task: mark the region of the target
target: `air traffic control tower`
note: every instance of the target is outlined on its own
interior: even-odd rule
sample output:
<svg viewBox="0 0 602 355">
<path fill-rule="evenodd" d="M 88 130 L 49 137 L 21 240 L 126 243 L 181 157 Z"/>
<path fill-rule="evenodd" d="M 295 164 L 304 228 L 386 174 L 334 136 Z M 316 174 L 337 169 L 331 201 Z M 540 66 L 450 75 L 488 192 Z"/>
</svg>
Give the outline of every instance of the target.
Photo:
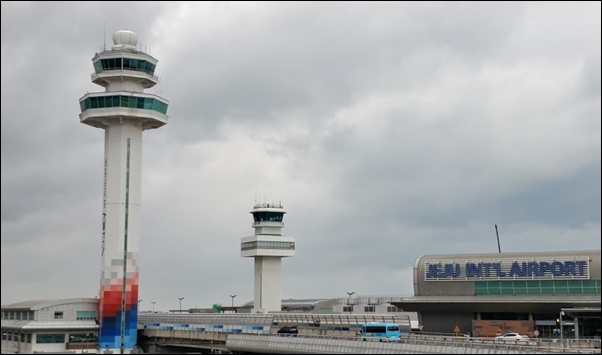
<svg viewBox="0 0 602 355">
<path fill-rule="evenodd" d="M 167 123 L 168 101 L 156 95 L 144 93 L 145 89 L 151 88 L 159 82 L 154 73 L 158 60 L 137 48 L 138 36 L 133 31 L 123 30 L 113 34 L 114 47 L 105 49 L 93 57 L 94 72 L 91 77 L 92 82 L 105 88 L 104 92 L 88 93 L 79 100 L 81 109 L 80 122 L 104 130 L 105 135 L 101 262 L 101 277 L 98 319 L 100 325 L 99 336 L 99 349 L 117 352 L 130 353 L 137 343 L 137 324 L 139 271 L 138 261 L 140 237 L 142 134 L 144 130 L 159 128 Z"/>
<path fill-rule="evenodd" d="M 283 217 L 286 212 L 281 204 L 264 204 L 256 204 L 251 212 L 254 220 L 252 226 L 255 230 L 255 236 L 241 238 L 241 257 L 254 257 L 254 313 L 281 312 L 281 258 L 286 257 L 291 257 L 295 255 L 295 238 L 281 235 L 281 231 L 284 226 Z"/>
</svg>

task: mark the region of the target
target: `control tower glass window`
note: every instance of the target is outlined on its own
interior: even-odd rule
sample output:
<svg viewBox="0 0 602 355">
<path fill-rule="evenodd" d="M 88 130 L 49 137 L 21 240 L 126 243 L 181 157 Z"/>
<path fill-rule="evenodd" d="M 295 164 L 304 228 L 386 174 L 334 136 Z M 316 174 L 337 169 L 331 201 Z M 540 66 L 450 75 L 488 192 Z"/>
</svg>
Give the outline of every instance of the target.
<svg viewBox="0 0 602 355">
<path fill-rule="evenodd" d="M 113 58 L 101 59 L 94 63 L 95 72 L 100 73 L 106 70 L 119 70 L 123 69 L 130 70 L 141 71 L 146 73 L 150 75 L 154 75 L 156 65 L 147 61 L 138 59 L 126 58 L 119 57 L 117 58 Z"/>
<path fill-rule="evenodd" d="M 149 98 L 117 95 L 108 96 L 89 97 L 79 103 L 82 112 L 83 112 L 89 109 L 118 107 L 144 109 L 153 110 L 166 115 L 168 104 L 162 102 L 153 98 Z"/>
<path fill-rule="evenodd" d="M 285 213 L 279 212 L 256 212 L 252 214 L 255 222 L 269 221 L 272 222 L 282 222 L 284 214 Z"/>
</svg>

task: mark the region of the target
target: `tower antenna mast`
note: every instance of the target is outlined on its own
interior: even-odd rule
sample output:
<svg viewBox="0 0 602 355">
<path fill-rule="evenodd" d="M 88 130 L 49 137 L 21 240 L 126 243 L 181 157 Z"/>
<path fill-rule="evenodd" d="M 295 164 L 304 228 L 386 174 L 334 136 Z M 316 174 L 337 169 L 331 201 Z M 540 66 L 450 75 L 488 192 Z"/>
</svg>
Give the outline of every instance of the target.
<svg viewBox="0 0 602 355">
<path fill-rule="evenodd" d="M 495 224 L 496 235 L 497 239 L 498 251 L 501 255 L 501 250 L 499 236 L 497 224 Z"/>
</svg>

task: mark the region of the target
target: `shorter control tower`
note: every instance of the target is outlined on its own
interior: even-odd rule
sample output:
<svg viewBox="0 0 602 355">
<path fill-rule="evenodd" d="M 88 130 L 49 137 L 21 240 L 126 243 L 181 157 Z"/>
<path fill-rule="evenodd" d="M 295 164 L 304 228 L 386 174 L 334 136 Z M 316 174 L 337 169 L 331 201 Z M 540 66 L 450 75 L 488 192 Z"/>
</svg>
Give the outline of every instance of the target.
<svg viewBox="0 0 602 355">
<path fill-rule="evenodd" d="M 255 236 L 241 238 L 241 257 L 254 257 L 254 313 L 277 312 L 281 311 L 281 258 L 286 257 L 291 257 L 295 255 L 295 238 L 281 235 L 281 231 L 284 226 L 283 217 L 286 212 L 281 204 L 267 204 L 256 204 L 251 212 L 254 220 L 252 226 L 255 230 Z"/>
</svg>

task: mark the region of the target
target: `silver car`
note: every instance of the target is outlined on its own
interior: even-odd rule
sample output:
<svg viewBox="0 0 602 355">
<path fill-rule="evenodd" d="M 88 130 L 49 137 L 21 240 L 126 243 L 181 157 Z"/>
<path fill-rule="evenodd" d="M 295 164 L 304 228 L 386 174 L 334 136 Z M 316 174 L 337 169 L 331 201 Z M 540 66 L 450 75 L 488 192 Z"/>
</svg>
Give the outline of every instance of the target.
<svg viewBox="0 0 602 355">
<path fill-rule="evenodd" d="M 527 341 L 529 340 L 528 336 L 521 335 L 518 333 L 506 333 L 495 338 L 495 341 L 500 342 L 504 342 Z"/>
</svg>

